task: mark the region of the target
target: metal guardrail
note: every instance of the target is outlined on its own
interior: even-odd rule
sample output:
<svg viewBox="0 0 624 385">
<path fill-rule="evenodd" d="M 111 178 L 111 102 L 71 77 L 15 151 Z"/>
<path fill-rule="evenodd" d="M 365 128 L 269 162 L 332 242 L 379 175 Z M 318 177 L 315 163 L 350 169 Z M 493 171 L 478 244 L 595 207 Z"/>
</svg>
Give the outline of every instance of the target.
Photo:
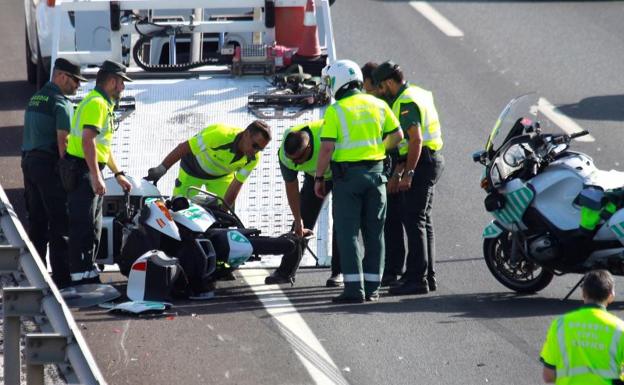
<svg viewBox="0 0 624 385">
<path fill-rule="evenodd" d="M 4 375 L 6 384 L 20 384 L 21 360 L 20 352 L 21 330 L 21 317 L 33 317 L 41 332 L 25 335 L 25 349 L 26 379 L 29 385 L 44 385 L 43 367 L 47 364 L 57 364 L 68 383 L 95 384 L 104 385 L 106 383 L 70 311 L 53 282 L 17 216 L 2 187 L 0 185 L 0 242 L 5 244 L 0 245 L 0 273 L 11 273 L 18 283 L 19 287 L 7 287 L 3 289 L 4 345 Z"/>
</svg>

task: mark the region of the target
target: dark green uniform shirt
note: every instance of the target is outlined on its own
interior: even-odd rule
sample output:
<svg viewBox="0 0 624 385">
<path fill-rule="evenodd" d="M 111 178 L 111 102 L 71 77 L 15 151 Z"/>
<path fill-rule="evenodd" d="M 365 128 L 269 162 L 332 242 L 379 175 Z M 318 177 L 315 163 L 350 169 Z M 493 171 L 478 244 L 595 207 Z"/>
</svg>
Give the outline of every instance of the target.
<svg viewBox="0 0 624 385">
<path fill-rule="evenodd" d="M 62 130 L 69 131 L 73 112 L 73 105 L 56 84 L 48 81 L 44 87 L 32 96 L 26 108 L 24 124 L 22 151 L 39 150 L 49 152 L 53 154 L 58 154 L 57 143 L 57 130 Z"/>
<path fill-rule="evenodd" d="M 409 140 L 408 128 L 414 125 L 419 125 L 421 120 L 420 115 L 420 111 L 417 105 L 413 103 L 405 103 L 401 105 L 399 121 L 404 133 L 404 140 Z M 394 161 L 400 163 L 405 161 L 407 157 L 407 154 L 403 155 L 399 155 L 398 147 L 389 151 L 389 154 L 393 157 Z M 399 90 L 395 98 L 387 101 L 391 108 L 395 101 L 404 91 L 409 85 L 406 81 Z"/>
<path fill-rule="evenodd" d="M 420 115 L 420 111 L 417 105 L 413 103 L 405 103 L 401 105 L 399 120 L 401 126 L 404 132 L 405 139 L 409 139 L 407 130 L 413 125 L 420 125 L 421 118 Z M 395 101 L 405 90 L 409 85 L 407 82 L 402 85 L 398 92 L 396 97 L 388 103 L 391 107 Z"/>
</svg>

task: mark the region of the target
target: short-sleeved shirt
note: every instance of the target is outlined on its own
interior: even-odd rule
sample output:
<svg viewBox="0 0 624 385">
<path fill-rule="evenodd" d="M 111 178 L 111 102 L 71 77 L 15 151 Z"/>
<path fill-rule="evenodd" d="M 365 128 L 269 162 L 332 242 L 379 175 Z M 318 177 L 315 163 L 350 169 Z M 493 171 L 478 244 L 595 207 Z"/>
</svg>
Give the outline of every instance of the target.
<svg viewBox="0 0 624 385">
<path fill-rule="evenodd" d="M 115 129 L 114 110 L 114 103 L 100 87 L 96 86 L 92 91 L 87 94 L 77 107 L 72 122 L 72 126 L 68 140 L 68 145 L 67 150 L 68 154 L 81 158 L 85 157 L 82 143 L 83 129 L 88 129 L 97 132 L 95 139 L 96 147 L 96 153 L 98 164 L 107 163 L 110 157 L 112 140 Z"/>
<path fill-rule="evenodd" d="M 338 162 L 352 162 L 364 160 L 381 160 L 385 158 L 386 154 L 382 141 L 384 137 L 393 133 L 399 129 L 399 122 L 386 102 L 371 95 L 363 94 L 358 91 L 349 91 L 339 100 L 327 108 L 324 117 L 325 122 L 321 134 L 321 141 L 331 141 L 336 142 L 336 147 L 331 160 Z"/>
<path fill-rule="evenodd" d="M 278 160 L 282 177 L 285 182 L 293 182 L 297 180 L 298 174 L 299 171 L 288 167 L 283 163 L 278 155 Z M 305 128 L 301 130 L 308 132 L 310 136 L 310 146 L 312 147 L 311 152 L 318 151 L 320 150 L 314 147 L 314 140 L 312 139 L 313 135 L 309 128 Z M 283 151 L 282 147 L 280 147 L 279 151 Z"/>
<path fill-rule="evenodd" d="M 65 96 L 57 85 L 52 82 L 47 82 L 43 88 L 33 95 L 29 101 L 25 112 L 23 138 L 22 150 L 25 151 L 37 150 L 49 152 L 53 154 L 58 154 L 57 145 L 57 131 L 61 130 L 69 132 L 71 125 L 73 110 L 73 106 L 70 100 Z"/>
<path fill-rule="evenodd" d="M 416 103 L 412 102 L 413 103 L 403 103 L 401 106 L 400 112 L 398 117 L 406 139 L 408 139 L 408 129 L 413 125 L 420 125 L 421 121 L 421 117 L 420 110 Z M 388 103 L 391 107 L 395 101 L 409 86 L 407 82 L 401 86 L 397 93 L 396 97 Z"/>
</svg>

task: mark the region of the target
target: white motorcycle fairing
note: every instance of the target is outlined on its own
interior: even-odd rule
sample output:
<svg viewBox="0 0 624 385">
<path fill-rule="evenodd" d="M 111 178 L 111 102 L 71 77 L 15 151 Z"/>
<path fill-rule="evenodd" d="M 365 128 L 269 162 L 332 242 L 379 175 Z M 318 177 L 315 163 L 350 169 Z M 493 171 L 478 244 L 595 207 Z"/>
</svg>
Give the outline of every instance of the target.
<svg viewBox="0 0 624 385">
<path fill-rule="evenodd" d="M 132 187 L 129 193 L 130 196 L 151 197 L 160 197 L 161 193 L 153 183 L 149 182 L 142 178 L 139 179 L 130 177 L 125 178 L 131 183 Z M 106 191 L 106 196 L 124 196 L 124 192 L 121 187 L 116 181 L 114 177 L 110 177 L 105 179 Z"/>
<path fill-rule="evenodd" d="M 145 222 L 146 225 L 176 240 L 181 241 L 179 230 L 169 210 L 162 199 L 151 198 L 146 200 L 146 209 L 149 210 L 149 216 Z"/>
<path fill-rule="evenodd" d="M 204 233 L 216 220 L 213 215 L 200 206 L 190 202 L 190 208 L 172 212 L 173 219 L 177 223 L 184 226 L 194 232 L 200 233 Z"/>
<path fill-rule="evenodd" d="M 549 222 L 556 225 L 560 230 L 567 231 L 577 229 L 579 225 L 580 207 L 574 203 L 581 190 L 587 186 L 599 186 L 605 191 L 611 189 L 624 186 L 624 173 L 615 170 L 605 171 L 597 169 L 590 157 L 579 153 L 572 154 L 551 163 L 547 169 L 533 178 L 529 182 L 536 194 L 533 205 Z M 610 240 L 615 239 L 615 234 L 608 235 L 606 231 L 598 231 L 595 240 Z"/>
</svg>

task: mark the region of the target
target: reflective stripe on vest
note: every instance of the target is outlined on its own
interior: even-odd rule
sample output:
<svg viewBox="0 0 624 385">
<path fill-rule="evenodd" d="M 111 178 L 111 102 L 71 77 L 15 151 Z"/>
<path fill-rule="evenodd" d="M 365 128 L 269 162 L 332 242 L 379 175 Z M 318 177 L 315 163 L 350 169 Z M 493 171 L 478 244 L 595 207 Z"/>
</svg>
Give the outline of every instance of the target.
<svg viewBox="0 0 624 385">
<path fill-rule="evenodd" d="M 203 132 L 197 136 L 198 145 L 202 153 L 195 155 L 195 156 L 203 170 L 207 173 L 214 176 L 221 176 L 226 175 L 232 172 L 232 170 L 220 163 L 214 160 L 207 152 L 208 149 L 204 141 Z"/>
<path fill-rule="evenodd" d="M 279 158 L 283 165 L 287 168 L 294 171 L 302 171 L 314 177 L 316 170 L 316 165 L 321 146 L 320 135 L 323 124 L 323 120 L 318 120 L 308 123 L 299 125 L 286 130 L 283 136 L 283 139 L 278 154 L 279 154 Z M 313 149 L 313 152 L 309 160 L 300 164 L 295 164 L 291 159 L 287 157 L 284 149 L 286 136 L 291 132 L 296 132 L 305 128 L 308 127 L 311 133 L 311 137 Z M 324 175 L 325 179 L 331 178 L 331 171 L 329 167 Z"/>
<path fill-rule="evenodd" d="M 559 318 L 556 325 L 558 346 L 563 360 L 563 368 L 557 368 L 556 373 L 557 378 L 576 376 L 586 374 L 592 374 L 605 379 L 620 379 L 621 371 L 616 360 L 619 345 L 622 334 L 622 329 L 617 325 L 603 325 L 607 328 L 614 329 L 609 346 L 608 352 L 609 356 L 609 368 L 598 368 L 586 366 L 573 366 L 571 365 L 566 342 L 565 327 L 565 316 Z M 603 333 L 602 331 L 594 330 L 593 333 Z"/>
<path fill-rule="evenodd" d="M 261 156 L 260 152 L 256 153 L 254 158 L 250 159 L 244 154 L 239 158 L 234 160 L 236 153 L 230 151 L 238 135 L 245 131 L 241 128 L 224 124 L 215 124 L 205 128 L 188 141 L 191 148 L 192 153 L 203 172 L 212 176 L 221 177 L 236 172 L 238 181 L 244 181 L 251 171 L 248 166 L 251 162 L 255 167 Z"/>
<path fill-rule="evenodd" d="M 386 113 L 387 105 L 372 96 L 364 94 L 356 94 L 345 98 L 331 105 L 328 109 L 333 109 L 334 114 L 325 114 L 325 125 L 340 130 L 336 134 L 335 149 L 331 159 L 336 162 L 352 162 L 366 160 L 381 160 L 385 158 L 385 150 L 383 142 L 383 135 L 387 118 Z"/>
<path fill-rule="evenodd" d="M 392 109 L 396 117 L 400 119 L 401 104 L 414 103 L 418 106 L 420 114 L 420 123 L 423 140 L 423 146 L 429 147 L 432 150 L 437 151 L 441 149 L 443 145 L 440 124 L 437 111 L 434 102 L 432 93 L 428 91 L 410 84 L 398 97 L 393 104 Z M 399 144 L 399 152 L 402 156 L 407 153 L 407 140 Z M 408 127 L 403 128 L 408 130 Z"/>
<path fill-rule="evenodd" d="M 67 152 L 71 155 L 76 156 L 81 158 L 85 158 L 84 151 L 82 144 L 82 137 L 83 129 L 81 121 L 83 110 L 86 105 L 98 98 L 102 99 L 107 107 L 105 122 L 103 127 L 100 127 L 100 131 L 95 138 L 96 155 L 98 163 L 107 163 L 110 155 L 110 147 L 112 143 L 113 133 L 111 122 L 113 118 L 113 111 L 112 107 L 100 93 L 96 91 L 91 91 L 86 98 L 82 100 L 73 116 L 73 120 L 68 138 L 68 143 Z"/>
</svg>

